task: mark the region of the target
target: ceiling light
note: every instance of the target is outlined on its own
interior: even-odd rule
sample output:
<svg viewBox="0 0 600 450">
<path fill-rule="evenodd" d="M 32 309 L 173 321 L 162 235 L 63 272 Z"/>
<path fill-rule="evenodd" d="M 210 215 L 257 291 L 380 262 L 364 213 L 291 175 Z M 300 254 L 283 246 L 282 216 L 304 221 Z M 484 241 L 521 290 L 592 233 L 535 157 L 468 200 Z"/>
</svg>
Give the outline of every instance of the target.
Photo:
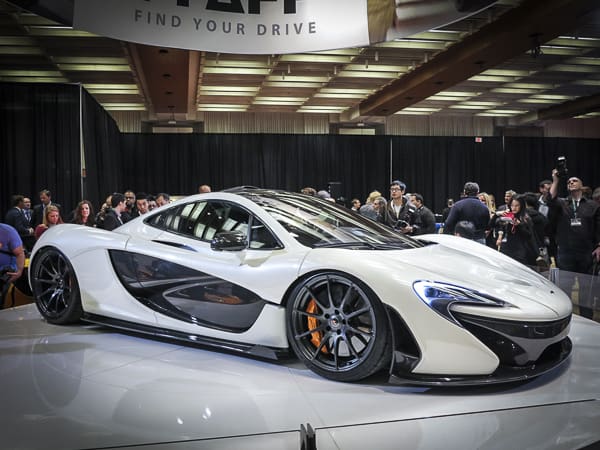
<svg viewBox="0 0 600 450">
<path fill-rule="evenodd" d="M 412 49 L 435 50 L 443 50 L 446 46 L 444 42 L 437 41 L 433 40 L 419 40 L 401 39 L 397 39 L 392 41 L 388 41 L 384 43 L 380 43 L 377 47 L 394 48 Z"/>
<path fill-rule="evenodd" d="M 600 65 L 600 59 L 598 58 L 586 57 L 573 57 L 575 58 L 571 58 L 566 61 L 569 64 L 579 64 L 595 66 Z"/>
<path fill-rule="evenodd" d="M 502 109 L 498 109 L 496 110 L 490 110 L 486 111 L 487 113 L 503 115 L 517 115 L 522 114 L 528 112 L 525 110 L 512 110 L 508 109 L 504 110 Z"/>
<path fill-rule="evenodd" d="M 443 94 L 444 96 L 459 97 L 469 97 L 476 96 L 481 94 L 481 92 L 458 91 L 457 91 L 444 91 Z"/>
<path fill-rule="evenodd" d="M 128 65 L 127 59 L 120 57 L 86 57 L 80 56 L 76 57 L 62 56 L 52 57 L 52 61 L 57 64 L 89 64 L 112 65 Z"/>
<path fill-rule="evenodd" d="M 518 103 L 535 104 L 555 104 L 556 102 L 557 101 L 540 99 L 530 98 L 524 98 L 526 99 L 521 99 L 517 100 Z"/>
<path fill-rule="evenodd" d="M 586 80 L 575 80 L 573 83 L 577 85 L 590 86 L 600 86 L 600 80 L 596 79 L 590 79 Z"/>
<path fill-rule="evenodd" d="M 522 77 L 531 75 L 536 73 L 536 71 L 523 70 L 501 69 L 488 69 L 481 73 L 481 75 L 499 76 Z"/>
<path fill-rule="evenodd" d="M 232 105 L 224 104 L 199 104 L 197 108 L 198 111 L 214 111 L 229 112 L 240 111 L 242 112 L 247 110 L 248 105 L 236 105 L 230 104 Z"/>
<path fill-rule="evenodd" d="M 86 88 L 87 91 L 91 94 L 100 94 L 123 95 L 135 95 L 139 94 L 139 92 L 137 88 L 135 90 L 125 89 L 102 89 Z"/>
<path fill-rule="evenodd" d="M 319 92 L 314 95 L 315 98 L 328 98 L 351 99 L 359 99 L 366 98 L 368 94 L 346 93 L 335 93 L 337 94 Z"/>
<path fill-rule="evenodd" d="M 596 38 L 578 38 L 572 37 L 562 36 L 548 42 L 547 45 L 551 45 L 571 47 L 575 47 L 596 48 L 600 47 L 600 39 Z"/>
<path fill-rule="evenodd" d="M 541 48 L 545 55 L 553 55 L 572 56 L 576 56 L 581 54 L 583 50 L 569 47 L 555 46 L 542 45 Z"/>
<path fill-rule="evenodd" d="M 319 111 L 321 112 L 328 111 L 340 112 L 348 108 L 346 106 L 324 105 L 306 105 L 301 108 L 303 110 L 309 110 Z"/>
<path fill-rule="evenodd" d="M 503 104 L 502 102 L 484 101 L 465 101 L 460 103 L 460 105 L 469 106 L 475 106 L 494 107 L 499 106 Z"/>
<path fill-rule="evenodd" d="M 259 96 L 255 98 L 257 99 L 256 100 L 266 101 L 277 102 L 303 102 L 309 99 L 307 98 L 309 97 L 275 97 L 263 96 Z"/>
<path fill-rule="evenodd" d="M 0 75 L 0 81 L 9 82 L 13 82 L 17 83 L 21 82 L 40 83 L 67 83 L 70 81 L 62 76 L 58 77 L 50 77 L 28 76 L 24 77 L 18 76 L 4 76 Z"/>
<path fill-rule="evenodd" d="M 296 88 L 310 88 L 317 89 L 321 87 L 324 82 L 306 82 L 288 81 L 284 81 L 276 80 L 271 76 L 267 79 L 272 81 L 265 81 L 262 86 L 269 87 Z M 330 80 L 327 77 L 326 81 Z"/>
<path fill-rule="evenodd" d="M 126 90 L 137 91 L 138 89 L 137 85 L 133 84 L 117 84 L 95 83 L 84 83 L 83 86 L 87 89 L 91 89 L 106 90 L 108 91 L 112 89 Z"/>
<path fill-rule="evenodd" d="M 323 76 L 303 76 L 291 75 L 286 77 L 286 81 L 291 82 L 320 82 L 318 83 L 328 82 L 330 78 Z M 269 75 L 267 78 L 268 81 L 280 81 L 282 78 L 278 75 Z"/>
<path fill-rule="evenodd" d="M 454 109 L 476 110 L 487 109 L 490 107 L 486 105 L 476 105 L 470 104 L 472 105 L 462 104 L 458 104 L 456 105 L 450 105 L 449 108 Z"/>
<path fill-rule="evenodd" d="M 539 90 L 534 89 L 512 88 L 508 88 L 502 87 L 500 88 L 494 88 L 489 91 L 493 93 L 512 94 L 533 94 L 539 92 Z"/>
<path fill-rule="evenodd" d="M 373 68 L 369 70 L 343 70 L 338 73 L 338 77 L 357 78 L 376 78 L 393 79 L 399 77 L 399 72 L 383 72 L 377 71 Z"/>
<path fill-rule="evenodd" d="M 427 31 L 411 35 L 411 38 L 422 41 L 430 42 L 441 41 L 457 41 L 461 38 L 464 33 L 461 31 L 441 30 L 433 29 Z"/>
<path fill-rule="evenodd" d="M 354 56 L 338 55 L 314 54 L 287 54 L 280 57 L 280 62 L 296 62 L 319 63 L 326 63 L 343 64 L 350 63 Z"/>
<path fill-rule="evenodd" d="M 33 36 L 41 36 L 64 37 L 98 37 L 98 36 L 88 32 L 78 30 L 74 30 L 70 27 L 42 26 L 26 26 L 28 33 Z"/>
<path fill-rule="evenodd" d="M 57 64 L 58 68 L 63 71 L 87 71 L 94 72 L 98 71 L 113 72 L 130 72 L 131 70 L 130 66 L 125 64 L 61 64 Z"/>
<path fill-rule="evenodd" d="M 550 94 L 536 94 L 529 97 L 532 98 L 538 99 L 557 100 L 570 100 L 574 98 L 573 96 L 564 95 Z"/>
<path fill-rule="evenodd" d="M 61 77 L 64 75 L 60 72 L 55 70 L 38 70 L 34 69 L 30 70 L 21 70 L 8 69 L 4 70 L 0 70 L 0 76 L 17 77 Z"/>
<path fill-rule="evenodd" d="M 554 84 L 542 83 L 529 83 L 519 82 L 516 82 L 512 83 L 508 83 L 503 86 L 506 88 L 511 88 L 534 89 L 543 90 L 548 89 L 552 89 L 556 86 Z"/>
<path fill-rule="evenodd" d="M 229 67 L 230 68 L 244 68 L 263 69 L 267 69 L 271 66 L 268 62 L 252 60 L 206 60 L 203 67 L 216 67 L 224 69 Z"/>
<path fill-rule="evenodd" d="M 511 82 L 516 81 L 519 77 L 503 76 L 480 75 L 476 75 L 468 79 L 468 81 L 493 82 Z"/>
<path fill-rule="evenodd" d="M 204 85 L 200 87 L 200 92 L 215 91 L 221 91 L 242 92 L 249 92 L 254 93 L 260 90 L 260 86 L 210 86 Z"/>
<path fill-rule="evenodd" d="M 325 87 L 320 90 L 320 93 L 337 94 L 347 93 L 356 94 L 369 94 L 373 93 L 374 89 L 347 88 L 349 89 L 335 88 Z"/>
<path fill-rule="evenodd" d="M 366 67 L 369 68 L 369 72 L 373 71 L 380 72 L 391 72 L 395 73 L 408 71 L 408 66 L 402 65 L 388 65 L 379 64 Z M 365 66 L 358 64 L 349 64 L 344 67 L 344 71 L 364 71 Z"/>
<path fill-rule="evenodd" d="M 412 112 L 417 112 L 430 113 L 437 112 L 441 110 L 441 108 L 415 107 L 407 107 L 403 109 L 403 111 Z"/>
<path fill-rule="evenodd" d="M 111 109 L 113 110 L 117 109 L 124 110 L 145 110 L 146 108 L 144 104 L 142 103 L 129 103 L 115 102 L 113 103 L 102 103 L 103 107 L 106 109 Z"/>
<path fill-rule="evenodd" d="M 456 97 L 448 96 L 441 94 L 437 94 L 427 98 L 426 100 L 431 101 L 450 101 L 454 102 L 461 99 Z"/>
<path fill-rule="evenodd" d="M 402 110 L 395 113 L 393 114 L 396 115 L 431 115 L 431 113 L 427 112 L 422 112 L 408 111 Z"/>
<path fill-rule="evenodd" d="M 263 105 L 284 106 L 300 106 L 305 102 L 303 101 L 290 101 L 268 100 L 264 100 L 256 99 L 251 103 L 254 105 Z"/>
<path fill-rule="evenodd" d="M 233 74 L 256 75 L 269 75 L 271 71 L 266 68 L 237 67 L 204 67 L 203 70 L 204 73 L 213 74 Z"/>
<path fill-rule="evenodd" d="M 598 73 L 598 67 L 570 64 L 556 64 L 546 68 L 546 70 L 551 71 L 563 72 L 584 73 Z"/>
</svg>

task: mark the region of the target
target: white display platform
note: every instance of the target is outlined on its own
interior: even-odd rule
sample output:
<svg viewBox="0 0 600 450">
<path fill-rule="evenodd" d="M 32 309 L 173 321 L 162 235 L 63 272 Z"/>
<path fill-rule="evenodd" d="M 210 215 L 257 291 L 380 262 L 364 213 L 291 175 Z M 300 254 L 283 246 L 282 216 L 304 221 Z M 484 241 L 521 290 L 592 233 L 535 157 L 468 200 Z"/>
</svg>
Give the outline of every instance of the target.
<svg viewBox="0 0 600 450">
<path fill-rule="evenodd" d="M 318 377 L 297 361 L 272 362 L 137 336 L 102 327 L 84 325 L 64 327 L 49 325 L 42 319 L 34 304 L 0 311 L 0 399 L 1 449 L 73 449 L 104 448 L 168 449 L 300 449 L 300 426 L 308 424 L 315 430 L 317 450 L 350 449 L 580 449 L 600 440 L 600 324 L 574 316 L 570 335 L 575 345 L 570 360 L 560 369 L 526 383 L 471 388 L 429 388 L 389 385 L 382 375 L 361 383 L 338 383 Z"/>
</svg>

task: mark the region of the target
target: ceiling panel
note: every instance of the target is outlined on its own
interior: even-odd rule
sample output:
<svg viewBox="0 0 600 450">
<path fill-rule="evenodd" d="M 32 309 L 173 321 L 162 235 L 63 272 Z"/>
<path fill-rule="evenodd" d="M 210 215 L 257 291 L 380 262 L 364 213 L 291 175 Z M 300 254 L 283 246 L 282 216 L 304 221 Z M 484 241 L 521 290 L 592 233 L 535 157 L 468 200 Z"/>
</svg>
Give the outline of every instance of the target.
<svg viewBox="0 0 600 450">
<path fill-rule="evenodd" d="M 150 120 L 167 123 L 174 114 L 189 121 L 195 120 L 197 111 L 299 112 L 339 114 L 342 122 L 377 121 L 389 114 L 484 116 L 508 117 L 516 124 L 536 120 L 538 111 L 544 111 L 545 117 L 551 117 L 552 113 L 595 116 L 600 109 L 595 103 L 600 90 L 600 3 L 581 0 L 501 0 L 486 10 L 459 22 L 404 38 L 367 47 L 284 55 L 242 55 L 170 49 L 127 43 L 82 32 L 29 12 L 15 5 L 30 3 L 0 1 L 0 81 L 80 83 L 108 109 L 146 111 Z M 568 101 L 569 108 L 560 107 Z"/>
</svg>

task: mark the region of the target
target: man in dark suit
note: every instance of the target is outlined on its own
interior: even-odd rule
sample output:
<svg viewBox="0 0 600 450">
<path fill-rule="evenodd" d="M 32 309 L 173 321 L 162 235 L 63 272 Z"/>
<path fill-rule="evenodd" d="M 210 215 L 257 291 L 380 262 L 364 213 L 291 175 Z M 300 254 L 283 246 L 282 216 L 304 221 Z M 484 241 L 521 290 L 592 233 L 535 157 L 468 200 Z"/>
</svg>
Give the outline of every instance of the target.
<svg viewBox="0 0 600 450">
<path fill-rule="evenodd" d="M 35 242 L 34 231 L 24 212 L 24 195 L 12 195 L 11 207 L 6 214 L 5 219 L 5 223 L 16 229 L 21 239 L 26 250 L 31 251 Z"/>
<path fill-rule="evenodd" d="M 46 189 L 40 191 L 39 196 L 41 203 L 33 207 L 32 223 L 31 224 L 33 228 L 42 223 L 43 221 L 44 212 L 45 208 L 51 204 L 55 206 L 60 210 L 62 208 L 59 204 L 52 202 L 52 195 L 50 191 Z"/>
<path fill-rule="evenodd" d="M 121 214 L 126 210 L 126 206 L 125 199 L 124 195 L 120 193 L 113 193 L 111 197 L 111 208 L 107 210 L 102 224 L 102 228 L 110 231 L 118 227 L 124 223 L 123 219 L 121 218 Z"/>
</svg>

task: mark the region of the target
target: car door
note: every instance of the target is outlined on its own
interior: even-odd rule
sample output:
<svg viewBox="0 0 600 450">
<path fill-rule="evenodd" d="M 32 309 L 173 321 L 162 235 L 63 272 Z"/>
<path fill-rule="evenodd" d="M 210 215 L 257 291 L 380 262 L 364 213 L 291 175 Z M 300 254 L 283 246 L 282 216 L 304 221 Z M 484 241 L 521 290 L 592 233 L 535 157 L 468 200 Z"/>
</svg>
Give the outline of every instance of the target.
<svg viewBox="0 0 600 450">
<path fill-rule="evenodd" d="M 157 289 L 147 303 L 158 312 L 158 322 L 166 327 L 188 332 L 195 330 L 199 333 L 222 337 L 229 333 L 239 334 L 248 331 L 255 323 L 266 308 L 279 310 L 275 315 L 283 315 L 283 308 L 278 306 L 286 289 L 297 275 L 301 258 L 289 254 L 279 240 L 257 215 L 231 201 L 211 200 L 199 200 L 173 207 L 154 217 L 146 224 L 164 230 L 150 241 L 131 239 L 126 250 L 133 253 L 140 253 L 153 260 Z M 213 249 L 211 245 L 212 240 L 222 232 L 233 233 L 244 237 L 244 247 L 228 250 Z"/>
</svg>

